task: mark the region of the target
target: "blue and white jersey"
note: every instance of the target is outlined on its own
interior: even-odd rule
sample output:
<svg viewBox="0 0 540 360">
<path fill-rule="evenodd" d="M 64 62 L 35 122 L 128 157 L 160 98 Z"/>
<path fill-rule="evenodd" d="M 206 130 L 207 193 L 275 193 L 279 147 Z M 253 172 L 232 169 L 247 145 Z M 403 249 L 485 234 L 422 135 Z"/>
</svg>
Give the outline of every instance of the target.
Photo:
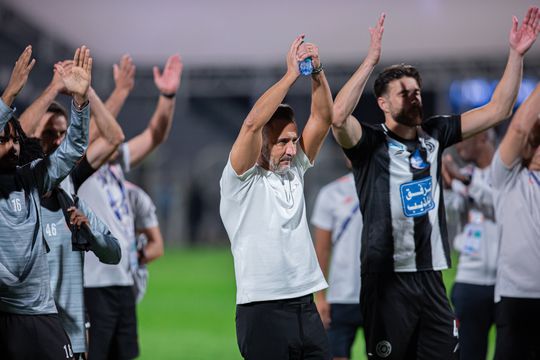
<svg viewBox="0 0 540 360">
<path fill-rule="evenodd" d="M 362 233 L 362 273 L 372 272 L 411 272 L 427 270 L 441 270 L 450 267 L 449 246 L 447 236 L 440 168 L 442 152 L 446 148 L 461 140 L 461 116 L 437 116 L 426 120 L 418 129 L 418 137 L 413 140 L 406 140 L 393 133 L 383 124 L 372 126 L 362 124 L 362 138 L 353 148 L 344 150 L 353 165 L 353 169 L 364 225 Z"/>
</svg>

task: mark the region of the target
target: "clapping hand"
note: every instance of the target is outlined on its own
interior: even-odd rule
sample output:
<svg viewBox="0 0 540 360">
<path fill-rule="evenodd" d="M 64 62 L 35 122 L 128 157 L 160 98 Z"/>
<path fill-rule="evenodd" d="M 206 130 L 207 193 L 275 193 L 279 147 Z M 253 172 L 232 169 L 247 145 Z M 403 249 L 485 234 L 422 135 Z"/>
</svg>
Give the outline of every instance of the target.
<svg viewBox="0 0 540 360">
<path fill-rule="evenodd" d="M 540 27 L 539 23 L 540 17 L 540 13 L 537 7 L 529 8 L 520 27 L 517 19 L 514 15 L 513 20 L 513 24 L 509 38 L 510 47 L 522 56 L 526 53 L 535 41 L 540 31 Z"/>
<path fill-rule="evenodd" d="M 55 70 L 59 75 L 61 77 L 67 92 L 72 94 L 75 103 L 79 106 L 84 105 L 88 99 L 88 91 L 91 81 L 92 59 L 90 56 L 90 51 L 85 45 L 76 50 L 72 64 L 67 65 L 64 63 L 58 63 L 54 65 Z"/>
<path fill-rule="evenodd" d="M 177 91 L 180 85 L 180 80 L 182 72 L 183 66 L 181 58 L 178 54 L 174 54 L 168 58 L 162 73 L 160 73 L 159 67 L 154 66 L 153 70 L 154 80 L 156 86 L 160 92 L 162 94 L 170 96 L 176 94 Z"/>
<path fill-rule="evenodd" d="M 28 76 L 35 64 L 36 60 L 32 58 L 32 48 L 29 44 L 24 50 L 16 62 L 11 75 L 10 79 L 6 88 L 2 96 L 2 99 L 6 105 L 11 106 L 15 98 L 20 92 L 25 85 L 28 79 Z"/>
</svg>

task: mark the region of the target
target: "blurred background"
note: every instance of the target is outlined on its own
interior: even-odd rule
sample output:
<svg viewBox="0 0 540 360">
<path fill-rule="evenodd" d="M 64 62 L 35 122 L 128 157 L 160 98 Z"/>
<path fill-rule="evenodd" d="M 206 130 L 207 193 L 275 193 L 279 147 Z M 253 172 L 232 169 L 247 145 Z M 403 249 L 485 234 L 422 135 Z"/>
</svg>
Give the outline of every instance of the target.
<svg viewBox="0 0 540 360">
<path fill-rule="evenodd" d="M 228 240 L 219 216 L 219 179 L 230 149 L 243 120 L 258 97 L 285 73 L 285 54 L 295 36 L 305 32 L 307 41 L 317 43 L 331 89 L 335 94 L 363 60 L 369 44 L 368 27 L 374 25 L 381 12 L 387 13 L 381 62 L 375 72 L 391 64 L 404 62 L 415 65 L 422 74 L 425 115 L 459 113 L 487 102 L 504 69 L 508 52 L 508 36 L 513 14 L 521 21 L 528 7 L 539 2 L 526 0 L 389 0 L 367 1 L 357 0 L 311 1 L 203 0 L 195 1 L 161 0 L 145 1 L 123 0 L 0 0 L 0 86 L 7 84 L 13 63 L 26 45 L 31 44 L 37 63 L 25 88 L 15 103 L 20 113 L 37 97 L 50 81 L 54 62 L 72 57 L 74 48 L 83 44 L 90 46 L 94 60 L 93 86 L 102 98 L 106 99 L 114 87 L 112 66 L 125 52 L 131 55 L 137 67 L 135 87 L 118 119 L 128 139 L 142 131 L 152 115 L 158 96 L 152 75 L 152 65 L 163 66 L 169 54 L 180 53 L 184 63 L 181 87 L 177 96 L 175 119 L 168 141 L 129 174 L 128 178 L 145 189 L 154 198 L 169 255 L 196 245 L 227 247 Z M 309 217 L 318 189 L 346 172 L 342 155 L 330 135 L 316 163 L 306 178 L 306 202 Z M 234 348 L 234 278 L 229 254 L 226 250 L 219 259 L 206 258 L 210 264 L 223 261 L 227 300 L 226 331 L 232 337 L 223 343 Z M 300 78 L 285 100 L 295 109 L 298 122 L 301 128 L 309 115 L 310 85 L 308 78 Z M 540 46 L 536 43 L 526 57 L 524 76 L 518 103 L 531 92 L 540 76 Z M 372 85 L 370 81 L 355 114 L 362 121 L 375 122 L 383 120 L 371 91 Z M 167 263 L 181 267 L 188 259 L 182 254 L 181 264 Z M 201 355 L 177 358 L 212 358 Z M 499 134 L 506 128 L 504 123 L 498 130 Z M 154 309 L 164 303 L 151 303 Z M 178 295 L 169 294 L 171 302 Z M 152 318 L 153 310 L 149 310 L 147 317 Z M 163 289 L 170 288 L 164 280 Z"/>
</svg>

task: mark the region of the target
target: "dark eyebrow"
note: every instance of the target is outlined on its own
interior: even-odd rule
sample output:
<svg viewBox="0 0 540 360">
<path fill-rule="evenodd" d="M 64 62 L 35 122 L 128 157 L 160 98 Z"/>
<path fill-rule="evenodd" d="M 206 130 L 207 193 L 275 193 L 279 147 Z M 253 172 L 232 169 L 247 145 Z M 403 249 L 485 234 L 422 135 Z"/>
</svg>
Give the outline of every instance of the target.
<svg viewBox="0 0 540 360">
<path fill-rule="evenodd" d="M 296 136 L 291 138 L 289 137 L 282 137 L 277 139 L 277 142 L 287 141 L 292 140 L 294 142 L 298 140 L 298 137 Z"/>
</svg>

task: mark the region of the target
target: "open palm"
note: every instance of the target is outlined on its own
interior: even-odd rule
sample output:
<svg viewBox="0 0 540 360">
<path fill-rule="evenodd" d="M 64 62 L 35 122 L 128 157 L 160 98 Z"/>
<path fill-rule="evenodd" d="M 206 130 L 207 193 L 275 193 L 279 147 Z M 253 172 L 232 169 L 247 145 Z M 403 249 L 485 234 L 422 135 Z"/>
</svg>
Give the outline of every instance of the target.
<svg viewBox="0 0 540 360">
<path fill-rule="evenodd" d="M 154 66 L 153 71 L 155 84 L 161 93 L 166 94 L 175 94 L 180 86 L 180 79 L 183 67 L 182 61 L 180 56 L 176 54 L 169 57 L 166 63 L 162 73 L 160 73 L 158 66 Z"/>
<path fill-rule="evenodd" d="M 92 58 L 90 56 L 90 50 L 84 46 L 77 49 L 72 63 L 68 65 L 61 63 L 55 64 L 55 69 L 60 76 L 64 84 L 66 90 L 79 100 L 86 101 L 88 90 L 90 86 L 91 80 Z"/>
<path fill-rule="evenodd" d="M 514 15 L 513 20 L 513 25 L 509 36 L 510 47 L 516 51 L 521 55 L 524 55 L 529 49 L 535 41 L 540 31 L 540 27 L 539 23 L 540 17 L 540 13 L 538 7 L 530 7 L 522 23 L 519 27 L 518 20 Z"/>
</svg>

